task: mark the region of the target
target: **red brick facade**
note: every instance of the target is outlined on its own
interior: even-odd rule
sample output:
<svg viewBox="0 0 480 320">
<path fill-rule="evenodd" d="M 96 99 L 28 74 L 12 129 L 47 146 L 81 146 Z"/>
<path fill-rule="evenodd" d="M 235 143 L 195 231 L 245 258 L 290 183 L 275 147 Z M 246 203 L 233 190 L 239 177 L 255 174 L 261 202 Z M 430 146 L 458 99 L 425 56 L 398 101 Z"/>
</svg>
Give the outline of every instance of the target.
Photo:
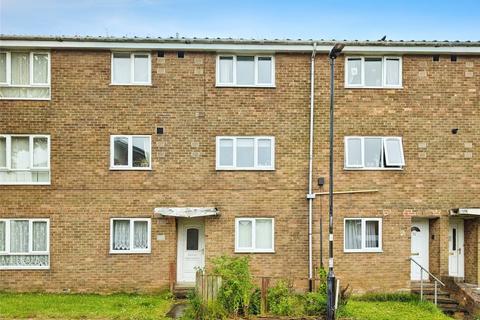
<svg viewBox="0 0 480 320">
<path fill-rule="evenodd" d="M 51 101 L 22 101 L 0 100 L 0 133 L 51 134 L 51 186 L 0 186 L 0 218 L 50 218 L 50 270 L 0 270 L 0 291 L 156 291 L 169 285 L 169 264 L 176 261 L 176 222 L 174 218 L 160 218 L 153 214 L 155 207 L 216 207 L 221 215 L 205 219 L 205 241 L 207 268 L 212 257 L 224 254 L 234 254 L 235 217 L 275 217 L 275 253 L 249 254 L 255 276 L 294 277 L 298 287 L 306 288 L 308 276 L 308 213 L 307 209 L 310 70 L 310 53 L 275 52 L 276 88 L 220 88 L 215 86 L 216 53 L 187 51 L 184 58 L 178 58 L 176 51 L 166 51 L 164 57 L 157 57 L 157 50 L 152 51 L 152 86 L 110 86 L 111 50 L 51 49 Z M 335 195 L 335 226 L 334 235 L 336 276 L 357 291 L 402 290 L 410 287 L 410 229 L 412 217 L 430 217 L 430 271 L 440 275 L 448 275 L 448 217 L 450 209 L 479 207 L 480 186 L 478 181 L 479 157 L 480 56 L 459 55 L 456 63 L 444 54 L 435 62 L 431 54 L 419 55 L 403 54 L 403 89 L 346 89 L 344 85 L 344 58 L 339 58 L 336 65 L 335 160 L 335 191 L 378 190 L 368 193 Z M 222 135 L 241 136 L 266 135 L 275 137 L 275 171 L 216 171 L 215 166 L 215 137 Z M 406 167 L 399 171 L 344 171 L 344 136 L 402 136 Z M 328 180 L 322 189 L 315 184 L 317 177 L 328 177 L 328 139 L 329 67 L 327 55 L 319 52 L 315 59 L 315 97 L 314 192 L 328 191 Z M 110 221 L 114 217 L 152 217 L 151 254 L 109 254 Z M 143 134 L 152 136 L 152 171 L 113 171 L 109 169 L 111 134 Z M 343 253 L 343 221 L 345 217 L 378 217 L 383 219 L 383 253 Z M 478 220 L 465 220 L 465 279 L 475 284 L 480 280 Z M 327 265 L 328 202 L 326 196 L 317 196 L 314 202 L 314 267 L 320 267 L 320 215 L 323 219 L 323 264 Z M 156 135 L 156 126 L 164 127 L 164 134 Z M 164 235 L 166 240 L 157 240 L 157 235 Z M 458 128 L 458 134 L 452 134 L 451 128 Z"/>
</svg>

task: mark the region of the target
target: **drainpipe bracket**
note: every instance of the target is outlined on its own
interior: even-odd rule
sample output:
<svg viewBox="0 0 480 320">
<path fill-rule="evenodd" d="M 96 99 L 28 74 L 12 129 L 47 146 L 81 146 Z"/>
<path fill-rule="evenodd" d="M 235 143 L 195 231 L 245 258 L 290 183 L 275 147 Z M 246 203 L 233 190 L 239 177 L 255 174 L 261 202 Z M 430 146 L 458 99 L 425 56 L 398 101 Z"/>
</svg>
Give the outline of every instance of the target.
<svg viewBox="0 0 480 320">
<path fill-rule="evenodd" d="M 310 193 L 312 194 L 307 194 L 306 197 L 308 199 L 315 199 L 316 195 L 315 193 Z"/>
</svg>

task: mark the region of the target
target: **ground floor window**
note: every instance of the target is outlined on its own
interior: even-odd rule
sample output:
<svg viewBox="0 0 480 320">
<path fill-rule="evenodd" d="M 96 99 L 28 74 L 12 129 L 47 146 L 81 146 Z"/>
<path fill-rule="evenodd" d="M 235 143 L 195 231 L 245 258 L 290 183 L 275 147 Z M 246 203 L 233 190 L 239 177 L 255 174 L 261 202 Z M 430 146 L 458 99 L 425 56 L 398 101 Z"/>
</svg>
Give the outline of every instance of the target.
<svg viewBox="0 0 480 320">
<path fill-rule="evenodd" d="M 235 252 L 274 252 L 274 218 L 236 218 L 236 239 Z"/>
<path fill-rule="evenodd" d="M 49 219 L 0 219 L 0 269 L 49 269 Z"/>
<path fill-rule="evenodd" d="M 110 253 L 151 253 L 151 219 L 145 218 L 113 218 L 111 221 L 111 228 Z"/>
<path fill-rule="evenodd" d="M 344 221 L 344 252 L 382 252 L 382 219 L 378 218 L 346 218 Z"/>
</svg>

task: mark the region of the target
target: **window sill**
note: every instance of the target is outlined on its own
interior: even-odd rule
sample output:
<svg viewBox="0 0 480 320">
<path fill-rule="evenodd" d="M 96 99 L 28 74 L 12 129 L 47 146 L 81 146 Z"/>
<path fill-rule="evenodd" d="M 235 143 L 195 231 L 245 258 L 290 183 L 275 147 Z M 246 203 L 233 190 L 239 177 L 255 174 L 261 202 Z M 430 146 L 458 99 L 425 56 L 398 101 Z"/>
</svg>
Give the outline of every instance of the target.
<svg viewBox="0 0 480 320">
<path fill-rule="evenodd" d="M 275 168 L 228 168 L 216 167 L 216 171 L 275 171 Z"/>
<path fill-rule="evenodd" d="M 29 186 L 27 185 L 38 186 L 50 186 L 51 184 L 51 182 L 40 182 L 34 183 L 16 182 L 0 182 L 0 186 L 4 186 L 2 185 L 9 186 L 17 186 L 22 185 Z"/>
<path fill-rule="evenodd" d="M 237 254 L 274 254 L 275 252 L 275 250 L 265 250 L 261 251 L 251 250 L 235 250 L 234 253 Z"/>
<path fill-rule="evenodd" d="M 45 98 L 25 98 L 17 97 L 19 98 L 11 97 L 0 97 L 0 100 L 17 100 L 34 101 L 50 101 L 51 99 L 51 97 Z"/>
<path fill-rule="evenodd" d="M 124 168 L 110 167 L 109 170 L 112 171 L 152 171 L 152 168 Z"/>
<path fill-rule="evenodd" d="M 135 254 L 151 254 L 151 250 L 145 251 L 114 251 L 110 250 L 109 254 L 114 255 L 120 255 L 124 254 L 128 255 Z"/>
<path fill-rule="evenodd" d="M 383 251 L 382 249 L 370 250 L 345 250 L 344 248 L 344 253 L 383 253 Z"/>
<path fill-rule="evenodd" d="M 225 84 L 216 84 L 216 87 L 219 88 L 264 88 L 275 89 L 276 87 L 276 85 L 243 85 Z"/>
<path fill-rule="evenodd" d="M 358 168 L 344 167 L 344 170 L 347 171 L 402 171 L 404 170 L 403 166 L 402 168 Z"/>
<path fill-rule="evenodd" d="M 345 85 L 344 89 L 388 89 L 395 89 L 402 90 L 403 88 L 403 86 L 382 86 L 378 87 L 374 86 L 357 86 Z"/>
<path fill-rule="evenodd" d="M 113 86 L 140 86 L 149 87 L 153 86 L 152 83 L 124 83 L 126 84 L 118 83 L 111 83 L 108 85 Z"/>
<path fill-rule="evenodd" d="M 0 266 L 0 270 L 49 270 L 50 268 L 50 266 Z"/>
</svg>

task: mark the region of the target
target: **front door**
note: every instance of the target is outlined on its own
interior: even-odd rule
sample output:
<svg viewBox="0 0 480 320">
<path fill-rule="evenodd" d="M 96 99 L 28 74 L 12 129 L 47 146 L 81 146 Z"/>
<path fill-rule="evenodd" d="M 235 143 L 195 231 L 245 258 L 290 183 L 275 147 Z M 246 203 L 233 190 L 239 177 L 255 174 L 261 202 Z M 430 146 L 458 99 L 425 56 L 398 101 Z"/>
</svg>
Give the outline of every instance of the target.
<svg viewBox="0 0 480 320">
<path fill-rule="evenodd" d="M 411 258 L 427 270 L 429 270 L 429 219 L 413 219 L 411 227 Z M 416 281 L 420 281 L 422 276 L 421 268 L 415 263 L 411 260 L 411 280 Z M 423 280 L 429 280 L 429 275 L 425 272 L 423 272 Z"/>
<path fill-rule="evenodd" d="M 178 231 L 177 254 L 177 282 L 186 282 L 190 283 L 195 282 L 195 277 L 197 269 L 204 267 L 204 257 L 205 253 L 204 238 L 204 218 L 178 218 Z"/>
<path fill-rule="evenodd" d="M 453 219 L 450 221 L 449 236 L 449 275 L 455 277 L 464 277 L 464 221 L 461 219 Z"/>
</svg>

